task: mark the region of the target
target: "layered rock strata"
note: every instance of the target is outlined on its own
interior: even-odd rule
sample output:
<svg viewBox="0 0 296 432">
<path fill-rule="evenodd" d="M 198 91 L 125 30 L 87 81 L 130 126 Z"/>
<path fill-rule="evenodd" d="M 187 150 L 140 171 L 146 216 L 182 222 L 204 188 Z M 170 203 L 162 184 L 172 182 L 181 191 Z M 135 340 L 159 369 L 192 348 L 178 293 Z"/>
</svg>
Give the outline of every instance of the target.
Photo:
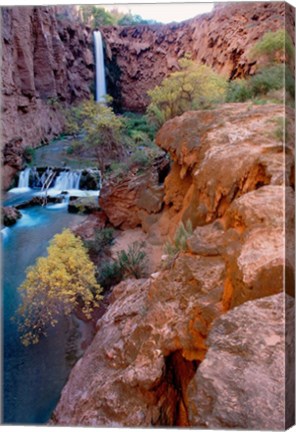
<svg viewBox="0 0 296 432">
<path fill-rule="evenodd" d="M 102 29 L 106 50 L 106 62 L 110 93 L 114 98 L 117 107 L 126 110 L 143 111 L 149 102 L 147 91 L 160 84 L 163 78 L 178 69 L 178 60 L 188 52 L 196 62 L 210 66 L 217 72 L 229 79 L 248 76 L 256 71 L 256 59 L 250 59 L 249 54 L 250 49 L 264 33 L 286 27 L 294 38 L 294 17 L 292 7 L 282 2 L 255 2 L 253 3 L 227 3 L 223 7 L 215 8 L 212 13 L 202 15 L 187 21 L 165 25 L 122 27 L 106 27 Z"/>
<path fill-rule="evenodd" d="M 6 158 L 7 149 L 19 136 L 22 140 L 22 149 L 28 146 L 33 147 L 46 142 L 63 130 L 64 123 L 63 106 L 90 96 L 90 86 L 94 80 L 94 62 L 92 50 L 92 36 L 90 30 L 72 21 L 57 19 L 54 8 L 46 7 L 14 7 L 10 8 L 2 8 L 2 104 L 1 129 L 4 152 L 3 169 L 3 178 L 9 182 L 11 178 L 11 171 L 15 172 L 17 167 Z M 13 148 L 16 154 L 18 149 Z"/>
<path fill-rule="evenodd" d="M 191 220 L 194 231 L 187 241 L 187 250 L 176 253 L 173 260 L 148 279 L 124 281 L 114 288 L 107 311 L 97 323 L 97 331 L 94 341 L 72 371 L 53 416 L 52 423 L 63 425 L 115 426 L 181 426 L 271 429 L 283 426 L 285 387 L 285 338 L 283 312 L 286 304 L 292 306 L 294 263 L 285 253 L 284 234 L 288 232 L 293 243 L 294 217 L 294 194 L 287 175 L 293 164 L 293 148 L 288 146 L 285 151 L 288 169 L 285 173 L 283 142 L 275 131 L 278 117 L 283 117 L 282 107 L 274 105 L 259 106 L 237 104 L 206 112 L 190 112 L 165 124 L 158 134 L 157 143 L 169 152 L 174 162 L 170 173 L 164 183 L 164 207 L 159 218 L 150 228 L 150 233 L 173 234 L 180 221 Z M 264 405 L 263 388 L 271 389 L 268 406 Z M 293 364 L 293 349 L 290 349 L 286 365 Z M 285 271 L 287 296 L 283 295 Z M 292 347 L 291 331 L 286 334 Z"/>
</svg>

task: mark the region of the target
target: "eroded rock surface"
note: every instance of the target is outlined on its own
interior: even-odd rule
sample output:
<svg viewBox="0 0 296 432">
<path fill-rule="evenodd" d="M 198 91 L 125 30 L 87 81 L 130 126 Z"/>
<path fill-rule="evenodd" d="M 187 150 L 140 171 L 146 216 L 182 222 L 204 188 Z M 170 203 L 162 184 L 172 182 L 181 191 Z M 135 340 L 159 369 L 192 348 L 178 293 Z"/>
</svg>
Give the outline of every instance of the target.
<svg viewBox="0 0 296 432">
<path fill-rule="evenodd" d="M 205 359 L 188 387 L 189 415 L 191 425 L 213 429 L 223 429 L 230 428 L 252 430 L 285 430 L 285 350 L 293 354 L 294 347 L 290 340 L 285 345 L 285 322 L 288 327 L 288 332 L 293 330 L 294 302 L 292 298 L 281 293 L 267 298 L 247 302 L 224 315 L 214 322 L 207 341 L 209 348 Z M 290 412 L 288 422 L 293 418 L 293 406 Z M 293 365 L 286 363 L 288 373 Z M 285 303 L 288 305 L 285 313 Z"/>
<path fill-rule="evenodd" d="M 172 168 L 162 187 L 162 208 L 160 198 L 155 220 L 146 225 L 147 237 L 159 239 L 174 233 L 180 221 L 192 220 L 193 230 L 187 241 L 187 250 L 178 252 L 161 268 L 147 280 L 127 280 L 114 288 L 106 314 L 98 321 L 95 339 L 84 356 L 74 368 L 53 416 L 52 423 L 65 425 L 120 426 L 199 426 L 245 428 L 267 428 L 273 423 L 281 428 L 284 364 L 282 311 L 284 307 L 283 292 L 285 274 L 286 290 L 292 296 L 294 291 L 293 235 L 294 229 L 294 192 L 284 169 L 283 144 L 274 132 L 275 120 L 283 114 L 282 107 L 274 105 L 254 106 L 247 104 L 237 104 L 206 112 L 189 112 L 166 123 L 157 136 L 157 144 L 170 153 L 173 160 Z M 133 188 L 128 185 L 139 185 L 140 178 L 124 182 L 125 188 L 109 190 L 108 218 L 119 227 L 129 223 L 140 224 L 139 198 L 145 195 L 147 188 Z M 225 394 L 226 408 L 222 397 L 207 398 L 212 376 Z M 270 405 L 258 412 L 263 396 L 262 389 L 271 388 Z M 291 146 L 286 154 L 286 163 L 291 164 L 293 152 Z M 291 251 L 286 254 L 285 237 L 291 240 Z M 239 381 L 240 369 L 245 367 L 244 381 Z M 203 399 L 202 410 L 199 414 L 199 398 Z M 229 345 L 233 351 L 232 356 L 228 363 Z M 208 340 L 208 334 L 214 325 L 213 336 Z M 204 383 L 198 394 L 199 378 Z M 202 374 L 204 363 L 207 368 L 205 378 Z M 215 362 L 207 362 L 215 354 Z M 289 353 L 289 364 L 294 363 Z M 266 357 L 271 353 L 270 364 Z"/>
<path fill-rule="evenodd" d="M 136 170 L 130 170 L 123 179 L 116 178 L 104 184 L 100 196 L 99 202 L 102 209 L 105 213 L 113 226 L 124 229 L 146 225 L 155 222 L 154 217 L 161 211 L 163 204 L 164 188 L 162 175 L 169 166 L 169 162 L 166 158 L 161 157 L 151 166 L 141 174 Z M 152 218 L 151 222 L 147 219 Z"/>
<path fill-rule="evenodd" d="M 292 36 L 294 34 L 293 25 L 293 12 L 289 5 L 279 2 L 256 2 L 243 4 L 228 3 L 225 7 L 215 8 L 212 13 L 206 14 L 184 22 L 165 25 L 122 27 L 106 27 L 102 29 L 106 48 L 109 89 L 117 105 L 127 110 L 143 111 L 149 102 L 147 91 L 160 84 L 164 77 L 178 69 L 178 59 L 182 58 L 185 53 L 190 53 L 195 61 L 209 65 L 216 71 L 230 79 L 244 76 L 254 73 L 256 66 L 256 60 L 249 59 L 249 50 L 265 32 L 282 28 L 286 25 Z"/>
<path fill-rule="evenodd" d="M 3 110 L 1 118 L 3 147 L 15 141 L 17 137 L 22 137 L 22 147 L 34 147 L 49 140 L 63 130 L 64 123 L 63 108 L 67 104 L 90 96 L 90 85 L 94 79 L 94 61 L 92 51 L 92 36 L 89 28 L 84 28 L 74 21 L 56 19 L 55 8 L 40 7 L 14 7 L 1 9 L 2 17 L 2 104 Z M 4 159 L 4 179 L 9 182 L 12 176 L 11 170 L 12 164 Z"/>
</svg>

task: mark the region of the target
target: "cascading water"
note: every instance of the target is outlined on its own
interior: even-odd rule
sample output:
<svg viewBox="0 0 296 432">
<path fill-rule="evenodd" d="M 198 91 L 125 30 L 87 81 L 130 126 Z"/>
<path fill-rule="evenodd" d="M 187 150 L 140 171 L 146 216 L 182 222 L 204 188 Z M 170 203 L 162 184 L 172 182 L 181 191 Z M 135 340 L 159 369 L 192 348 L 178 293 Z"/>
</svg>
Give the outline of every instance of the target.
<svg viewBox="0 0 296 432">
<path fill-rule="evenodd" d="M 23 172 L 22 170 L 19 177 L 18 186 L 18 188 L 29 188 L 29 179 L 31 170 L 30 168 L 26 168 Z"/>
<path fill-rule="evenodd" d="M 59 174 L 59 175 L 56 180 L 54 187 L 55 189 L 65 191 L 63 190 L 79 189 L 80 180 L 81 176 L 81 171 L 76 171 L 78 172 L 72 171 L 64 171 Z"/>
<path fill-rule="evenodd" d="M 103 102 L 105 101 L 104 97 L 106 94 L 106 84 L 104 64 L 104 59 L 103 46 L 101 32 L 99 31 L 95 31 L 94 34 L 95 57 L 96 59 L 96 101 L 99 102 Z"/>
</svg>

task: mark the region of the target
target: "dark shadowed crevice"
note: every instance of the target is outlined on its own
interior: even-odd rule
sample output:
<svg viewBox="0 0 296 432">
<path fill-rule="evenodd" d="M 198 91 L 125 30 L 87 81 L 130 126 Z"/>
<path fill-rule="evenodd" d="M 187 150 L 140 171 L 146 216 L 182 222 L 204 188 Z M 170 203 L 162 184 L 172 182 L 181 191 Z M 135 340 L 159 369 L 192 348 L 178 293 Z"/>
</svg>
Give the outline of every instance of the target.
<svg viewBox="0 0 296 432">
<path fill-rule="evenodd" d="M 181 351 L 176 351 L 165 358 L 165 373 L 163 381 L 166 383 L 165 397 L 160 408 L 160 416 L 158 420 L 158 425 L 163 426 L 181 426 L 183 427 L 190 426 L 188 418 L 187 405 L 187 398 L 186 394 L 188 385 L 194 376 L 200 362 L 196 361 L 188 361 L 182 356 Z"/>
</svg>

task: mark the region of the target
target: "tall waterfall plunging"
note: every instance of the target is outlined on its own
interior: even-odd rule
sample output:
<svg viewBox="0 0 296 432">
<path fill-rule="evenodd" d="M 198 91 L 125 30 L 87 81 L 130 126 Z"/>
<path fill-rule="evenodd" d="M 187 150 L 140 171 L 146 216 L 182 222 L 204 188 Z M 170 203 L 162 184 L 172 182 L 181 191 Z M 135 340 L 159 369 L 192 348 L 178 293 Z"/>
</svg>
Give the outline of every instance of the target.
<svg viewBox="0 0 296 432">
<path fill-rule="evenodd" d="M 103 102 L 105 101 L 104 97 L 106 94 L 106 82 L 104 64 L 104 59 L 103 46 L 101 32 L 99 31 L 95 31 L 94 34 L 95 57 L 96 61 L 96 101 L 99 102 Z"/>
</svg>

